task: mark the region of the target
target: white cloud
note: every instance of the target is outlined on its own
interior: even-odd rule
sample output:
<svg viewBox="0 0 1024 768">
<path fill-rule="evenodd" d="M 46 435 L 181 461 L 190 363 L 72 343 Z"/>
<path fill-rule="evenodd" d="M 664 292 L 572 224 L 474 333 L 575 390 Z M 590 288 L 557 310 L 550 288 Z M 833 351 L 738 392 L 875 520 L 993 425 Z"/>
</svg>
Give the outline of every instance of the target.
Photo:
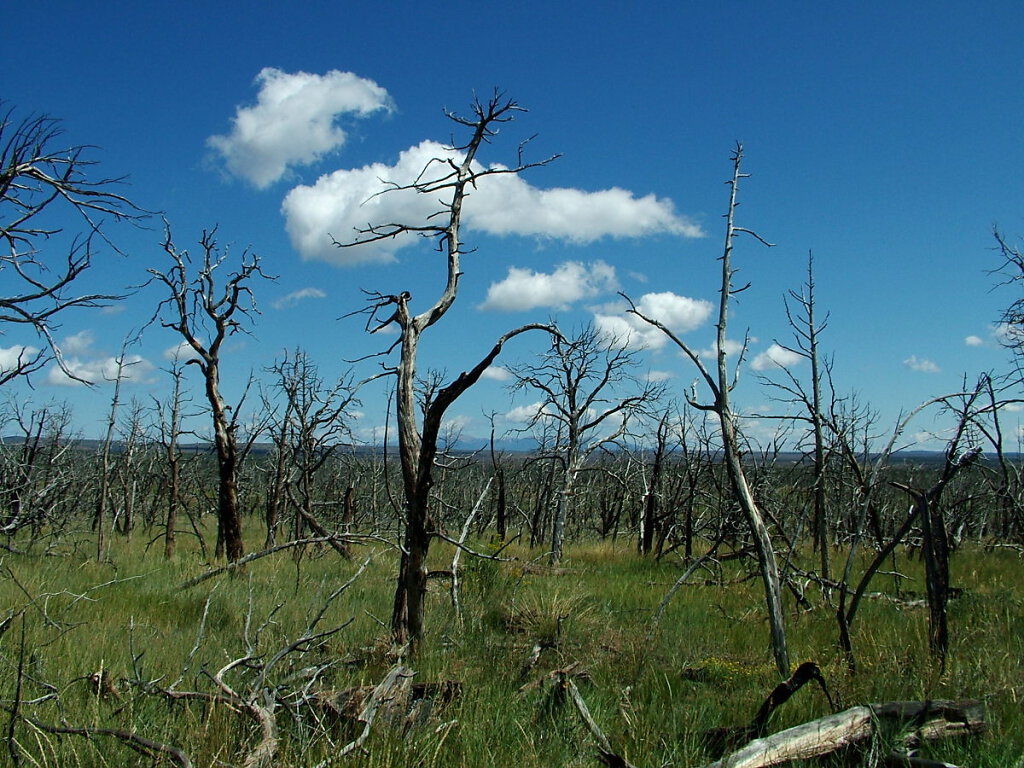
<svg viewBox="0 0 1024 768">
<path fill-rule="evenodd" d="M 711 314 L 713 306 L 709 301 L 677 295 L 671 292 L 645 293 L 636 304 L 637 310 L 642 314 L 662 323 L 676 334 L 686 333 L 700 327 Z M 663 347 L 668 339 L 662 331 L 634 315 L 626 313 L 626 305 L 614 305 L 595 313 L 595 325 L 603 336 L 629 347 L 656 349 Z"/>
<path fill-rule="evenodd" d="M 327 294 L 323 290 L 313 287 L 307 287 L 290 293 L 273 302 L 271 306 L 275 309 L 282 309 L 291 307 L 301 301 L 308 299 L 320 299 L 325 298 Z"/>
<path fill-rule="evenodd" d="M 94 333 L 87 329 L 62 339 L 59 346 L 62 353 L 66 355 L 80 355 L 87 354 L 95 341 Z"/>
<path fill-rule="evenodd" d="M 751 363 L 753 370 L 762 371 L 775 368 L 789 368 L 801 362 L 804 358 L 797 352 L 783 347 L 777 343 L 773 343 L 769 348 L 756 356 Z"/>
<path fill-rule="evenodd" d="M 193 359 L 198 359 L 198 356 L 189 344 L 183 340 L 176 345 L 166 348 L 162 354 L 163 359 L 172 362 L 184 362 Z"/>
<path fill-rule="evenodd" d="M 722 346 L 723 346 L 727 357 L 733 357 L 743 351 L 745 345 L 744 342 L 726 338 Z M 707 359 L 717 359 L 718 344 L 716 339 L 709 348 L 696 351 L 699 357 Z M 748 342 L 756 342 L 757 338 L 751 338 Z"/>
<path fill-rule="evenodd" d="M 633 237 L 664 233 L 690 237 L 703 237 L 700 227 L 677 214 L 671 201 L 651 194 L 638 199 L 632 192 L 617 187 L 593 192 L 569 188 L 538 189 L 518 175 L 500 175 L 489 180 L 489 192 L 470 213 L 473 226 L 493 234 L 531 235 L 558 238 L 581 244 L 589 243 L 606 236 L 615 237 Z"/>
<path fill-rule="evenodd" d="M 490 365 L 482 373 L 482 378 L 501 382 L 509 381 L 513 378 L 511 372 L 505 368 L 500 366 Z"/>
<path fill-rule="evenodd" d="M 984 343 L 983 339 L 976 335 L 968 335 L 964 340 L 966 345 L 974 347 L 982 346 Z"/>
<path fill-rule="evenodd" d="M 574 302 L 582 299 L 617 290 L 618 286 L 614 267 L 601 260 L 587 264 L 576 262 L 567 262 L 560 265 L 550 274 L 511 266 L 505 279 L 490 286 L 485 300 L 478 308 L 483 310 L 520 311 L 543 307 L 565 309 Z"/>
<path fill-rule="evenodd" d="M 390 434 L 386 425 L 380 424 L 379 425 L 365 426 L 354 430 L 354 435 L 363 441 L 372 445 L 379 445 L 383 443 L 386 436 L 392 444 L 396 439 L 394 429 L 390 430 Z"/>
<path fill-rule="evenodd" d="M 503 417 L 505 421 L 516 423 L 528 423 L 538 416 L 543 410 L 545 405 L 542 400 L 532 403 L 516 407 L 505 413 Z"/>
<path fill-rule="evenodd" d="M 628 271 L 627 274 L 630 278 L 642 284 L 646 284 L 648 282 L 648 278 L 646 274 L 636 271 Z"/>
<path fill-rule="evenodd" d="M 472 417 L 465 414 L 458 414 L 451 416 L 445 416 L 442 421 L 442 432 L 449 432 L 460 433 L 472 424 Z"/>
<path fill-rule="evenodd" d="M 674 378 L 675 374 L 668 371 L 652 370 L 647 373 L 646 380 L 652 383 L 659 383 Z"/>
<path fill-rule="evenodd" d="M 118 358 L 112 357 L 85 360 L 75 357 L 68 357 L 63 361 L 70 372 L 80 379 L 97 384 L 116 380 L 118 373 Z M 125 360 L 122 372 L 122 380 L 128 382 L 141 382 L 155 369 L 153 365 L 139 355 L 127 355 Z M 85 386 L 82 382 L 70 377 L 55 363 L 47 371 L 46 383 L 55 386 Z"/>
<path fill-rule="evenodd" d="M 393 166 L 378 163 L 323 175 L 312 185 L 298 185 L 287 194 L 281 206 L 292 244 L 305 259 L 317 259 L 348 266 L 364 263 L 392 261 L 397 250 L 421 241 L 413 233 L 353 248 L 338 249 L 330 238 L 346 243 L 356 239 L 356 232 L 372 224 L 423 225 L 440 207 L 437 196 L 390 188 L 391 184 L 402 185 L 442 178 L 452 171 L 447 160 L 460 161 L 461 156 L 437 142 L 426 140 L 402 152 Z M 561 188 L 540 190 L 515 174 L 498 174 L 481 179 L 465 201 L 463 220 L 466 229 L 490 234 L 549 237 L 584 245 L 605 237 L 636 237 L 662 233 L 691 237 L 704 235 L 698 226 L 675 212 L 671 201 L 650 195 L 640 198 L 619 188 L 591 192 Z"/>
<path fill-rule="evenodd" d="M 291 167 L 310 164 L 343 145 L 347 135 L 334 121 L 340 115 L 366 117 L 375 112 L 393 108 L 388 92 L 374 82 L 351 73 L 332 70 L 322 76 L 305 72 L 289 73 L 267 66 L 254 78 L 259 90 L 255 106 L 237 107 L 230 134 L 210 136 L 207 145 L 220 155 L 231 173 L 262 189 L 279 180 Z"/>
<path fill-rule="evenodd" d="M 940 367 L 930 360 L 923 358 L 919 358 L 915 355 L 904 360 L 903 364 L 912 370 L 924 373 L 936 373 L 940 372 Z"/>
<path fill-rule="evenodd" d="M 0 374 L 9 372 L 18 367 L 20 363 L 29 362 L 40 351 L 38 348 L 20 345 L 16 345 L 9 347 L 0 347 Z"/>
</svg>

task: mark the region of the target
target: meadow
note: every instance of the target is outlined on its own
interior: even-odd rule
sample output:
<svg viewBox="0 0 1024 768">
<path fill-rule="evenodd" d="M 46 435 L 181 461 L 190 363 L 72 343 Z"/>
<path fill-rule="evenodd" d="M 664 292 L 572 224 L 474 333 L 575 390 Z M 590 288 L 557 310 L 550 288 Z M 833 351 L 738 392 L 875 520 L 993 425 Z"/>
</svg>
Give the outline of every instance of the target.
<svg viewBox="0 0 1024 768">
<path fill-rule="evenodd" d="M 519 541 L 502 548 L 490 534 L 468 541 L 469 548 L 501 560 L 461 554 L 457 612 L 450 587 L 454 546 L 439 540 L 432 549 L 426 635 L 415 655 L 398 658 L 388 628 L 397 562 L 394 546 L 376 540 L 353 545 L 348 561 L 321 543 L 283 550 L 187 588 L 181 586 L 210 568 L 196 547 L 184 546 L 166 563 L 155 556 L 153 537 L 113 535 L 106 558 L 97 563 L 90 533 L 68 533 L 52 546 L 3 555 L 0 693 L 4 709 L 2 764 L 26 766 L 254 765 L 264 732 L 254 714 L 232 702 L 226 691 L 261 702 L 276 715 L 276 765 L 465 766 L 581 766 L 601 764 L 596 743 L 565 695 L 564 680 L 571 679 L 615 751 L 636 766 L 702 766 L 715 759 L 710 730 L 747 724 L 778 681 L 768 645 L 763 595 L 750 558 L 707 559 L 674 595 L 657 624 L 654 614 L 686 565 L 681 554 L 640 558 L 633 541 L 583 538 L 569 546 L 557 568 Z M 852 672 L 837 642 L 834 597 L 808 581 L 803 606 L 786 601 L 793 665 L 810 660 L 819 666 L 833 702 L 815 685 L 805 686 L 771 716 L 770 733 L 859 704 L 902 700 L 982 699 L 988 732 L 924 745 L 917 757 L 973 766 L 1020 765 L 1024 741 L 1021 715 L 1024 602 L 1019 551 L 967 543 L 956 550 L 951 562 L 950 651 L 944 672 L 928 651 L 928 611 L 914 596 L 924 592 L 921 563 L 900 550 L 899 571 L 879 575 L 851 633 L 858 663 Z M 416 673 L 412 681 L 436 692 L 427 711 L 381 714 L 357 749 L 338 755 L 363 732 L 352 707 L 400 661 Z M 868 746 L 808 765 L 882 765 L 890 751 L 882 736 Z M 250 550 L 263 546 L 251 525 Z"/>
</svg>

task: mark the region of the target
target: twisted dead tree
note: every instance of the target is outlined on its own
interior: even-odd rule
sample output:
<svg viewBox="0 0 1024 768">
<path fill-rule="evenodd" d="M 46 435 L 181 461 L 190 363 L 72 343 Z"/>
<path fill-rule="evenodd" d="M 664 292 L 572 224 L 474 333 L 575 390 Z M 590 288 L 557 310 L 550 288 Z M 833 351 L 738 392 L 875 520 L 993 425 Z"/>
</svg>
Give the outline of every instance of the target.
<svg viewBox="0 0 1024 768">
<path fill-rule="evenodd" d="M 415 315 L 409 306 L 413 296 L 407 291 L 392 295 L 373 293 L 364 312 L 368 315 L 366 331 L 378 331 L 394 323 L 401 336 L 383 355 L 399 348 L 399 361 L 384 372 L 396 378 L 395 404 L 405 507 L 405 536 L 390 625 L 397 645 L 417 644 L 423 636 L 428 554 L 435 527 L 430 515 L 430 498 L 442 420 L 448 408 L 476 382 L 510 339 L 533 328 L 557 332 L 545 325 L 531 324 L 504 333 L 480 362 L 436 390 L 423 402 L 421 423 L 418 416 L 416 382 L 419 345 L 422 335 L 447 313 L 457 298 L 462 272 L 463 247 L 461 237 L 463 206 L 472 190 L 492 176 L 517 173 L 554 161 L 554 157 L 535 163 L 523 163 L 520 146 L 519 160 L 511 167 L 499 166 L 484 167 L 476 160 L 479 152 L 516 114 L 525 111 L 515 101 L 496 91 L 486 102 L 474 100 L 469 117 L 447 112 L 448 118 L 470 134 L 465 144 L 448 146 L 444 155 L 431 159 L 412 182 L 387 182 L 379 193 L 412 192 L 440 201 L 438 210 L 421 223 L 377 223 L 357 231 L 354 240 L 334 243 L 340 247 L 356 247 L 414 233 L 434 241 L 447 262 L 447 281 L 440 294 L 427 309 Z"/>
<path fill-rule="evenodd" d="M 749 286 L 735 287 L 733 281 L 735 270 L 731 264 L 735 236 L 740 233 L 748 234 L 767 246 L 772 246 L 754 232 L 735 224 L 738 191 L 740 180 L 749 176 L 741 171 L 743 148 L 739 143 L 732 155 L 733 174 L 727 182 L 730 188 L 723 253 L 719 260 L 722 265 L 716 340 L 717 361 L 713 372 L 695 350 L 659 320 L 645 315 L 632 303 L 629 312 L 662 331 L 693 363 L 713 396 L 710 402 L 699 402 L 694 391 L 687 399 L 692 407 L 716 414 L 720 427 L 723 453 L 732 492 L 745 517 L 752 536 L 764 588 L 773 653 L 778 671 L 782 678 L 789 678 L 790 668 L 781 596 L 780 573 L 765 516 L 759 507 L 749 486 L 741 458 L 741 437 L 736 414 L 731 403 L 731 393 L 736 385 L 746 349 L 745 343 L 734 371 L 730 371 L 727 356 L 727 328 L 730 299 Z"/>
<path fill-rule="evenodd" d="M 180 335 L 185 352 L 182 356 L 188 364 L 195 364 L 201 371 L 213 423 L 219 482 L 217 515 L 218 523 L 217 554 L 234 563 L 244 555 L 238 494 L 237 479 L 241 453 L 237 438 L 239 406 L 232 408 L 223 397 L 220 384 L 221 354 L 224 341 L 239 331 L 246 332 L 245 323 L 258 309 L 250 283 L 257 278 L 272 279 L 262 271 L 258 255 L 245 251 L 237 267 L 219 279 L 228 267 L 229 252 L 218 245 L 215 229 L 203 232 L 199 242 L 201 257 L 195 265 L 189 252 L 175 247 L 168 224 L 162 247 L 172 264 L 165 270 L 149 268 L 150 282 L 162 286 L 166 296 L 159 304 L 152 320 Z"/>
</svg>

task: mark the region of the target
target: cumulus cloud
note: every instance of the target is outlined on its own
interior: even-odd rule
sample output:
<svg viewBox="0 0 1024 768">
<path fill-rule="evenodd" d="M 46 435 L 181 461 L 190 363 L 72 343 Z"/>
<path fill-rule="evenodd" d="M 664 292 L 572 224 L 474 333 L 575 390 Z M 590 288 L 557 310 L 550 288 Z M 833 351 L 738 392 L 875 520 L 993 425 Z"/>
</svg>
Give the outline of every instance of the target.
<svg viewBox="0 0 1024 768">
<path fill-rule="evenodd" d="M 66 355 L 80 355 L 87 354 L 95 341 L 95 337 L 91 330 L 86 329 L 62 339 L 60 343 L 61 352 Z"/>
<path fill-rule="evenodd" d="M 786 348 L 774 342 L 769 348 L 756 356 L 751 363 L 753 370 L 762 371 L 775 368 L 788 368 L 794 366 L 805 358 L 797 352 Z"/>
<path fill-rule="evenodd" d="M 118 359 L 114 357 L 83 359 L 76 357 L 65 357 L 64 362 L 68 370 L 76 377 L 92 383 L 101 383 L 116 380 L 118 373 Z M 147 376 L 154 370 L 154 366 L 144 358 L 138 355 L 125 355 L 121 376 L 122 381 L 136 383 L 146 380 Z M 47 372 L 47 383 L 54 386 L 85 386 L 82 382 L 70 377 L 58 365 L 52 365 Z"/>
<path fill-rule="evenodd" d="M 504 367 L 492 365 L 486 368 L 481 375 L 482 378 L 501 382 L 511 381 L 512 375 L 510 371 Z"/>
<path fill-rule="evenodd" d="M 713 306 L 709 301 L 681 296 L 671 292 L 645 293 L 636 304 L 637 310 L 644 315 L 660 322 L 676 334 L 686 333 L 700 327 L 711 314 Z M 633 314 L 627 314 L 625 305 L 613 305 L 595 313 L 595 324 L 602 335 L 627 347 L 655 349 L 662 348 L 668 339 L 663 332 Z"/>
<path fill-rule="evenodd" d="M 985 343 L 982 338 L 976 335 L 968 335 L 964 341 L 967 346 L 976 347 L 981 346 Z"/>
<path fill-rule="evenodd" d="M 393 260 L 397 251 L 421 240 L 411 233 L 355 248 L 338 249 L 332 242 L 332 237 L 343 244 L 357 239 L 357 232 L 371 224 L 423 225 L 439 208 L 437 196 L 393 187 L 442 178 L 452 171 L 448 161 L 462 162 L 462 156 L 441 144 L 427 140 L 402 152 L 393 166 L 377 163 L 355 169 L 343 169 L 321 176 L 314 184 L 297 186 L 283 199 L 282 210 L 293 245 L 305 259 L 317 259 L 347 266 Z M 491 234 L 548 237 L 585 245 L 605 237 L 625 238 L 663 233 L 694 238 L 704 235 L 699 226 L 675 212 L 672 201 L 651 195 L 637 198 L 629 191 L 617 188 L 591 192 L 565 188 L 539 189 L 515 174 L 498 174 L 481 179 L 466 200 L 462 221 L 467 230 Z"/>
<path fill-rule="evenodd" d="M 631 192 L 617 187 L 593 192 L 569 188 L 536 189 L 519 175 L 499 175 L 489 180 L 489 193 L 470 210 L 472 225 L 489 233 L 544 236 L 585 244 L 604 237 L 634 237 L 662 233 L 693 237 L 703 236 L 700 227 L 677 214 L 671 201 L 651 194 L 638 198 Z"/>
<path fill-rule="evenodd" d="M 502 418 L 506 421 L 516 423 L 528 423 L 534 420 L 544 411 L 545 404 L 542 400 L 532 403 L 516 407 L 505 413 Z"/>
<path fill-rule="evenodd" d="M 207 145 L 221 157 L 229 171 L 262 190 L 280 179 L 291 167 L 310 164 L 346 143 L 346 133 L 336 123 L 336 117 L 343 115 L 365 118 L 375 112 L 393 108 L 388 92 L 374 82 L 351 73 L 332 70 L 323 75 L 302 72 L 288 73 L 267 66 L 254 79 L 259 88 L 256 105 L 237 108 L 230 134 L 210 136 Z"/>
<path fill-rule="evenodd" d="M 940 372 L 939 366 L 932 361 L 924 358 L 920 358 L 914 355 L 902 361 L 904 365 L 914 371 L 925 373 L 936 373 Z"/>
<path fill-rule="evenodd" d="M 566 310 L 573 302 L 619 289 L 614 267 L 601 260 L 587 264 L 576 262 L 567 262 L 557 266 L 553 273 L 543 273 L 519 267 L 510 267 L 505 279 L 490 286 L 485 300 L 478 308 L 483 310 L 518 311 L 544 307 Z"/>
<path fill-rule="evenodd" d="M 282 309 L 291 307 L 303 300 L 310 299 L 321 299 L 326 297 L 326 293 L 322 290 L 314 287 L 307 287 L 290 293 L 273 302 L 271 306 L 275 309 Z"/>
</svg>

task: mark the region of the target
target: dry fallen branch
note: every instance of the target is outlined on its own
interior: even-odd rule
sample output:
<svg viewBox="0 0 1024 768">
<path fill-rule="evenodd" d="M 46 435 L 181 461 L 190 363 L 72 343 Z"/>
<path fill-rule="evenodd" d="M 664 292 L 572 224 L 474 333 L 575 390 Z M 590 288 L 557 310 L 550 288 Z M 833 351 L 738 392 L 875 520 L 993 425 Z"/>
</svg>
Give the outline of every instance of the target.
<svg viewBox="0 0 1024 768">
<path fill-rule="evenodd" d="M 322 543 L 344 543 L 374 541 L 389 544 L 385 539 L 371 534 L 334 534 L 327 536 L 310 537 L 282 543 L 243 557 L 238 560 L 207 571 L 180 584 L 177 589 L 182 592 L 217 576 L 242 568 L 249 563 L 284 550 L 306 545 Z"/>
<path fill-rule="evenodd" d="M 182 768 L 192 768 L 192 762 L 186 753 L 176 746 L 157 742 L 126 730 L 105 728 L 92 728 L 50 725 L 31 717 L 25 717 L 25 721 L 38 730 L 55 735 L 76 735 L 81 736 L 91 741 L 94 736 L 108 736 L 118 739 L 136 751 L 148 757 L 165 756 Z"/>
<path fill-rule="evenodd" d="M 361 708 L 358 720 L 364 723 L 364 728 L 358 737 L 344 747 L 337 753 L 336 758 L 344 757 L 361 748 L 369 736 L 374 722 L 380 710 L 393 708 L 398 700 L 404 699 L 407 695 L 410 682 L 414 672 L 409 668 L 399 664 L 392 668 L 381 682 L 374 689 Z M 318 765 L 317 768 L 328 765 L 334 760 L 328 760 Z"/>
<path fill-rule="evenodd" d="M 721 760 L 709 764 L 704 768 L 765 768 L 795 760 L 819 757 L 873 738 L 882 726 L 907 729 L 902 741 L 909 748 L 924 742 L 952 736 L 981 734 L 986 729 L 983 704 L 977 700 L 959 701 L 894 702 L 855 707 L 755 740 Z"/>
<path fill-rule="evenodd" d="M 609 741 L 592 716 L 577 687 L 570 676 L 562 674 L 560 678 L 560 683 L 567 691 L 581 719 L 598 744 L 599 760 L 611 768 L 635 768 L 626 759 L 613 751 Z"/>
</svg>

